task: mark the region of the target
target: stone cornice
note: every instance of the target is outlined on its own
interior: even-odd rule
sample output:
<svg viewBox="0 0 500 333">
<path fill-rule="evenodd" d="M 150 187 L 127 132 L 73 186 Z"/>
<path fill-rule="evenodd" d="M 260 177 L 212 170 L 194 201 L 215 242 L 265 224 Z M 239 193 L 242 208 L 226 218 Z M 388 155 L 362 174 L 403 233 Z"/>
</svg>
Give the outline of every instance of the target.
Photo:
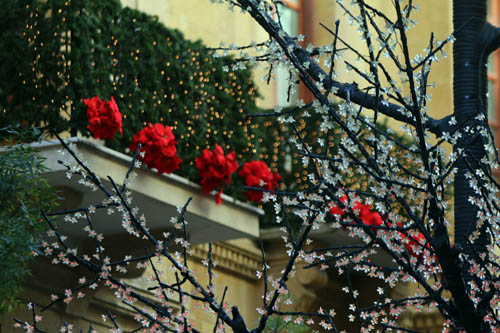
<svg viewBox="0 0 500 333">
<path fill-rule="evenodd" d="M 256 271 L 261 269 L 262 263 L 260 256 L 245 249 L 226 242 L 213 244 L 212 251 L 212 260 L 216 262 L 216 268 L 228 270 L 230 272 L 252 280 L 257 280 Z M 206 260 L 209 250 L 209 244 L 202 244 L 193 247 L 193 257 L 203 260 Z"/>
</svg>

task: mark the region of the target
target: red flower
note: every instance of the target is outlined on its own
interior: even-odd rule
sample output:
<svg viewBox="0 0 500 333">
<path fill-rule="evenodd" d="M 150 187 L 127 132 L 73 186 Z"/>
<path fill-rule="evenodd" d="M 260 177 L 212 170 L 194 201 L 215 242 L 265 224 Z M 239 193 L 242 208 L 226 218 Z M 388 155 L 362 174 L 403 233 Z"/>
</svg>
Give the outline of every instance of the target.
<svg viewBox="0 0 500 333">
<path fill-rule="evenodd" d="M 422 252 L 421 247 L 425 245 L 426 249 L 430 249 L 430 244 L 426 240 L 425 236 L 420 231 L 408 236 L 402 232 L 398 231 L 404 246 L 409 254 L 417 259 L 420 255 L 416 252 Z M 370 205 L 363 204 L 358 201 L 354 201 L 353 211 L 358 211 L 358 216 L 366 226 L 380 226 L 384 223 L 379 213 L 371 209 Z M 335 204 L 330 207 L 330 213 L 334 215 L 340 215 L 340 219 L 346 212 Z M 343 195 L 340 200 L 342 203 L 346 204 L 347 200 L 347 196 Z M 399 227 L 402 227 L 402 223 L 398 222 L 395 224 Z M 349 227 L 343 226 L 343 229 L 345 230 Z M 391 226 L 388 222 L 387 226 Z"/>
<path fill-rule="evenodd" d="M 422 246 L 424 246 L 428 249 L 430 249 L 430 245 L 427 241 L 425 237 L 421 232 L 418 231 L 414 234 L 409 234 L 409 236 L 402 232 L 399 232 L 400 237 L 401 235 L 402 242 L 406 249 L 409 254 L 414 257 L 418 258 L 420 254 L 417 254 L 417 252 L 421 253 L 423 251 Z M 402 225 L 399 221 L 397 224 L 398 227 L 402 227 Z"/>
<path fill-rule="evenodd" d="M 353 210 L 358 212 L 358 216 L 362 221 L 365 225 L 374 226 L 379 226 L 383 224 L 383 220 L 378 212 L 372 210 L 370 205 L 364 204 L 358 201 L 354 201 Z M 345 211 L 336 205 L 332 205 L 330 208 L 330 213 L 334 215 L 339 215 L 341 216 L 345 214 Z M 344 205 L 347 201 L 347 196 L 344 195 L 340 200 Z M 346 229 L 345 225 L 343 228 Z"/>
<path fill-rule="evenodd" d="M 158 174 L 165 173 L 169 174 L 179 168 L 179 164 L 183 161 L 177 156 L 176 141 L 173 133 L 170 127 L 157 123 L 153 125 L 149 122 L 148 126 L 143 129 L 133 136 L 132 144 L 128 147 L 132 151 L 136 151 L 139 143 L 142 143 L 141 153 L 144 152 L 144 156 L 139 155 L 141 160 L 148 165 L 148 167 L 157 169 Z"/>
<path fill-rule="evenodd" d="M 282 177 L 277 173 L 273 173 L 269 168 L 265 162 L 261 161 L 252 161 L 244 164 L 242 168 L 239 172 L 239 175 L 244 179 L 247 186 L 255 187 L 259 187 L 266 190 L 274 190 L 277 183 Z M 246 193 L 247 200 L 250 201 L 261 202 L 263 195 L 263 191 L 249 190 Z M 265 184 L 261 185 L 262 181 Z"/>
<path fill-rule="evenodd" d="M 201 179 L 201 185 L 204 193 L 208 194 L 220 186 L 219 190 L 216 196 L 216 201 L 218 205 L 222 202 L 221 195 L 223 192 L 224 184 L 229 184 L 231 180 L 231 176 L 238 168 L 235 152 L 233 151 L 225 155 L 223 150 L 217 143 L 212 152 L 207 149 L 202 150 L 202 155 L 195 159 L 196 167 L 198 168 Z"/>
<path fill-rule="evenodd" d="M 379 226 L 383 224 L 383 220 L 378 212 L 372 210 L 370 205 L 363 204 L 359 204 L 360 208 L 359 207 L 360 211 L 359 215 L 364 224 L 369 225 L 375 226 Z"/>
<path fill-rule="evenodd" d="M 89 125 L 88 127 L 94 138 L 103 140 L 112 139 L 117 130 L 118 130 L 122 136 L 122 116 L 113 97 L 112 96 L 110 101 L 102 101 L 99 97 L 95 96 L 89 100 L 84 98 L 83 102 L 87 105 L 87 112 L 86 114 L 89 121 Z"/>
<path fill-rule="evenodd" d="M 404 244 L 407 250 L 412 256 L 417 257 L 419 256 L 416 254 L 417 250 L 421 252 L 420 246 L 427 243 L 427 247 L 429 247 L 429 245 L 426 241 L 425 236 L 420 232 L 419 232 L 415 235 L 410 236 L 412 237 L 408 237 L 408 242 L 404 242 Z M 407 237 L 405 235 L 401 233 L 403 240 Z"/>
<path fill-rule="evenodd" d="M 345 211 L 338 206 L 331 204 L 330 209 L 329 209 L 331 214 L 334 215 L 339 215 L 341 216 L 345 214 Z M 341 197 L 340 201 L 345 204 L 345 203 L 347 200 L 347 195 L 346 197 L 345 195 Z"/>
</svg>

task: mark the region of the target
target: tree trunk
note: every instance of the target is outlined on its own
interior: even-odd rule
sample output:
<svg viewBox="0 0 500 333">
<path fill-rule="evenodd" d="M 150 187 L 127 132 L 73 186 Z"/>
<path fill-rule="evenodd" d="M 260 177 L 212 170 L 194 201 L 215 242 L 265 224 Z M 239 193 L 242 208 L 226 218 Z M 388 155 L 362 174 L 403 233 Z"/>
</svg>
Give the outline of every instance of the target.
<svg viewBox="0 0 500 333">
<path fill-rule="evenodd" d="M 487 109 L 487 70 L 485 66 L 487 59 L 488 35 L 493 27 L 487 23 L 487 0 L 453 0 L 453 18 L 455 41 L 453 49 L 454 83 L 453 81 L 454 113 L 458 130 L 462 133 L 462 137 L 454 147 L 454 151 L 459 155 L 461 149 L 466 149 L 465 155 L 458 159 L 457 164 L 458 171 L 455 176 L 454 189 L 454 207 L 455 241 L 455 248 L 469 255 L 473 255 L 474 251 L 471 245 L 467 240 L 476 227 L 478 208 L 469 201 L 470 197 L 474 195 L 474 190 L 469 186 L 470 180 L 466 178 L 465 174 L 481 168 L 488 170 L 489 166 L 479 163 L 486 155 L 484 137 L 475 133 L 465 135 L 464 130 L 466 126 L 476 126 L 481 123 L 475 118 Z M 457 308 L 462 326 L 468 332 L 489 332 L 488 328 L 482 321 L 484 314 L 481 308 L 474 308 L 467 296 L 470 292 L 457 290 L 451 287 L 452 292 Z M 485 228 L 481 228 L 482 233 L 478 240 L 472 245 L 477 252 L 485 252 L 488 239 Z M 469 279 L 468 267 L 461 267 L 461 277 L 453 277 L 457 284 L 466 288 Z"/>
<path fill-rule="evenodd" d="M 480 45 L 484 39 L 480 38 L 486 33 L 482 30 L 486 27 L 487 5 L 487 0 L 453 0 L 453 21 L 456 41 L 453 48 L 454 84 L 453 88 L 454 96 L 454 113 L 459 130 L 463 132 L 464 127 L 479 123 L 475 119 L 481 112 L 486 110 L 487 72 L 485 65 L 487 57 L 485 50 L 486 45 Z M 467 149 L 466 156 L 461 157 L 457 163 L 458 172 L 455 177 L 454 200 L 455 244 L 460 244 L 466 253 L 471 254 L 472 250 L 467 240 L 471 233 L 475 229 L 478 209 L 468 199 L 474 194 L 473 190 L 469 185 L 470 180 L 465 177 L 466 173 L 479 168 L 479 162 L 486 154 L 484 147 L 485 142 L 483 136 L 473 134 L 467 137 L 463 135 L 453 149 L 458 153 L 460 149 Z M 483 235 L 475 245 L 479 252 L 483 252 L 488 238 Z"/>
</svg>

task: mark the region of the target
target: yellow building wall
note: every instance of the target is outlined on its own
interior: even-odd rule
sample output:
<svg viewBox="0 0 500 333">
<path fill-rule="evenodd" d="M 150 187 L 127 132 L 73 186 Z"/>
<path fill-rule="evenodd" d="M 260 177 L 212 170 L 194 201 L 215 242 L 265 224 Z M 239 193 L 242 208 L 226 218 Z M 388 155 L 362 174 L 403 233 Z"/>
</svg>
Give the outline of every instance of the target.
<svg viewBox="0 0 500 333">
<path fill-rule="evenodd" d="M 434 41 L 444 41 L 451 33 L 453 29 L 452 20 L 452 1 L 434 1 L 431 6 L 425 2 L 421 3 L 419 11 L 412 14 L 412 18 L 417 21 L 417 25 L 408 32 L 408 39 L 411 59 L 418 54 L 423 54 L 423 50 L 429 45 L 431 33 L 434 33 Z M 334 31 L 335 20 L 340 20 L 339 36 L 364 55 L 368 55 L 367 45 L 362 41 L 358 26 L 349 24 L 349 17 L 335 1 L 319 0 L 315 2 L 316 6 L 315 10 L 317 22 L 315 30 L 315 37 L 317 45 L 331 45 L 334 37 L 318 24 L 322 23 Z M 452 112 L 453 103 L 452 86 L 453 81 L 452 73 L 453 69 L 452 58 L 452 45 L 450 44 L 444 49 L 448 54 L 447 58 L 433 64 L 431 73 L 429 77 L 429 83 L 434 82 L 436 87 L 428 89 L 428 93 L 433 95 L 428 105 L 429 114 L 433 117 L 438 118 L 444 117 Z M 346 51 L 343 57 L 337 61 L 336 68 L 339 81 L 349 83 L 358 82 L 362 88 L 364 80 L 358 74 L 351 70 L 346 70 L 345 60 L 368 71 L 367 66 L 357 61 L 357 57 L 352 52 Z M 385 13 L 394 21 L 396 17 L 394 7 L 391 1 L 383 0 L 371 0 L 366 3 Z M 391 60 L 382 57 L 381 60 L 393 77 L 398 79 L 396 66 L 390 65 Z M 345 6 L 355 15 L 359 15 L 359 10 L 350 5 L 350 1 L 345 1 Z M 374 40 L 377 36 L 376 31 L 372 29 L 371 34 Z M 403 53 L 399 53 L 398 58 L 404 63 Z M 402 3 L 403 7 L 406 1 Z"/>
</svg>

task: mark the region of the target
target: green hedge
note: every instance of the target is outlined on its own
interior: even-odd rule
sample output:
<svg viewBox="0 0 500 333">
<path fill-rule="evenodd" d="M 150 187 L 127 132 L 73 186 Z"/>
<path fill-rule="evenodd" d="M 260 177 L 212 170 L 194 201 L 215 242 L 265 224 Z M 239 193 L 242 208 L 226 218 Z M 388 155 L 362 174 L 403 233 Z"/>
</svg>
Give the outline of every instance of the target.
<svg viewBox="0 0 500 333">
<path fill-rule="evenodd" d="M 149 123 L 159 122 L 172 127 L 177 138 L 179 154 L 185 162 L 177 173 L 194 180 L 198 177 L 193 162 L 203 148 L 211 148 L 218 142 L 226 151 L 235 150 L 242 161 L 255 159 L 257 155 L 252 149 L 257 140 L 255 127 L 250 126 L 244 114 L 255 112 L 258 93 L 252 82 L 250 70 L 224 71 L 223 67 L 229 58 L 213 58 L 200 41 L 193 42 L 185 39 L 179 31 L 167 28 L 154 17 L 129 8 L 122 8 L 120 1 L 80 0 L 16 1 L 0 0 L 0 49 L 12 51 L 0 53 L 0 62 L 13 65 L 0 67 L 0 76 L 9 79 L 0 81 L 0 123 L 22 123 L 28 126 L 38 126 L 88 136 L 86 112 L 82 99 L 97 96 L 107 100 L 113 95 L 123 115 L 123 137 L 118 135 L 106 145 L 122 151 L 130 144 L 132 136 Z"/>
<path fill-rule="evenodd" d="M 1 265 L 0 274 L 0 313 L 11 309 L 16 302 L 16 296 L 22 289 L 22 283 L 29 273 L 27 266 L 32 257 L 32 252 L 36 250 L 38 243 L 37 234 L 44 229 L 42 220 L 41 211 L 43 209 L 48 211 L 55 208 L 55 193 L 42 176 L 45 169 L 42 164 L 43 159 L 39 157 L 33 149 L 28 146 L 17 145 L 17 143 L 35 140 L 38 134 L 34 131 L 12 127 L 0 129 L 0 142 L 2 143 L 0 153 L 0 261 Z"/>
</svg>

